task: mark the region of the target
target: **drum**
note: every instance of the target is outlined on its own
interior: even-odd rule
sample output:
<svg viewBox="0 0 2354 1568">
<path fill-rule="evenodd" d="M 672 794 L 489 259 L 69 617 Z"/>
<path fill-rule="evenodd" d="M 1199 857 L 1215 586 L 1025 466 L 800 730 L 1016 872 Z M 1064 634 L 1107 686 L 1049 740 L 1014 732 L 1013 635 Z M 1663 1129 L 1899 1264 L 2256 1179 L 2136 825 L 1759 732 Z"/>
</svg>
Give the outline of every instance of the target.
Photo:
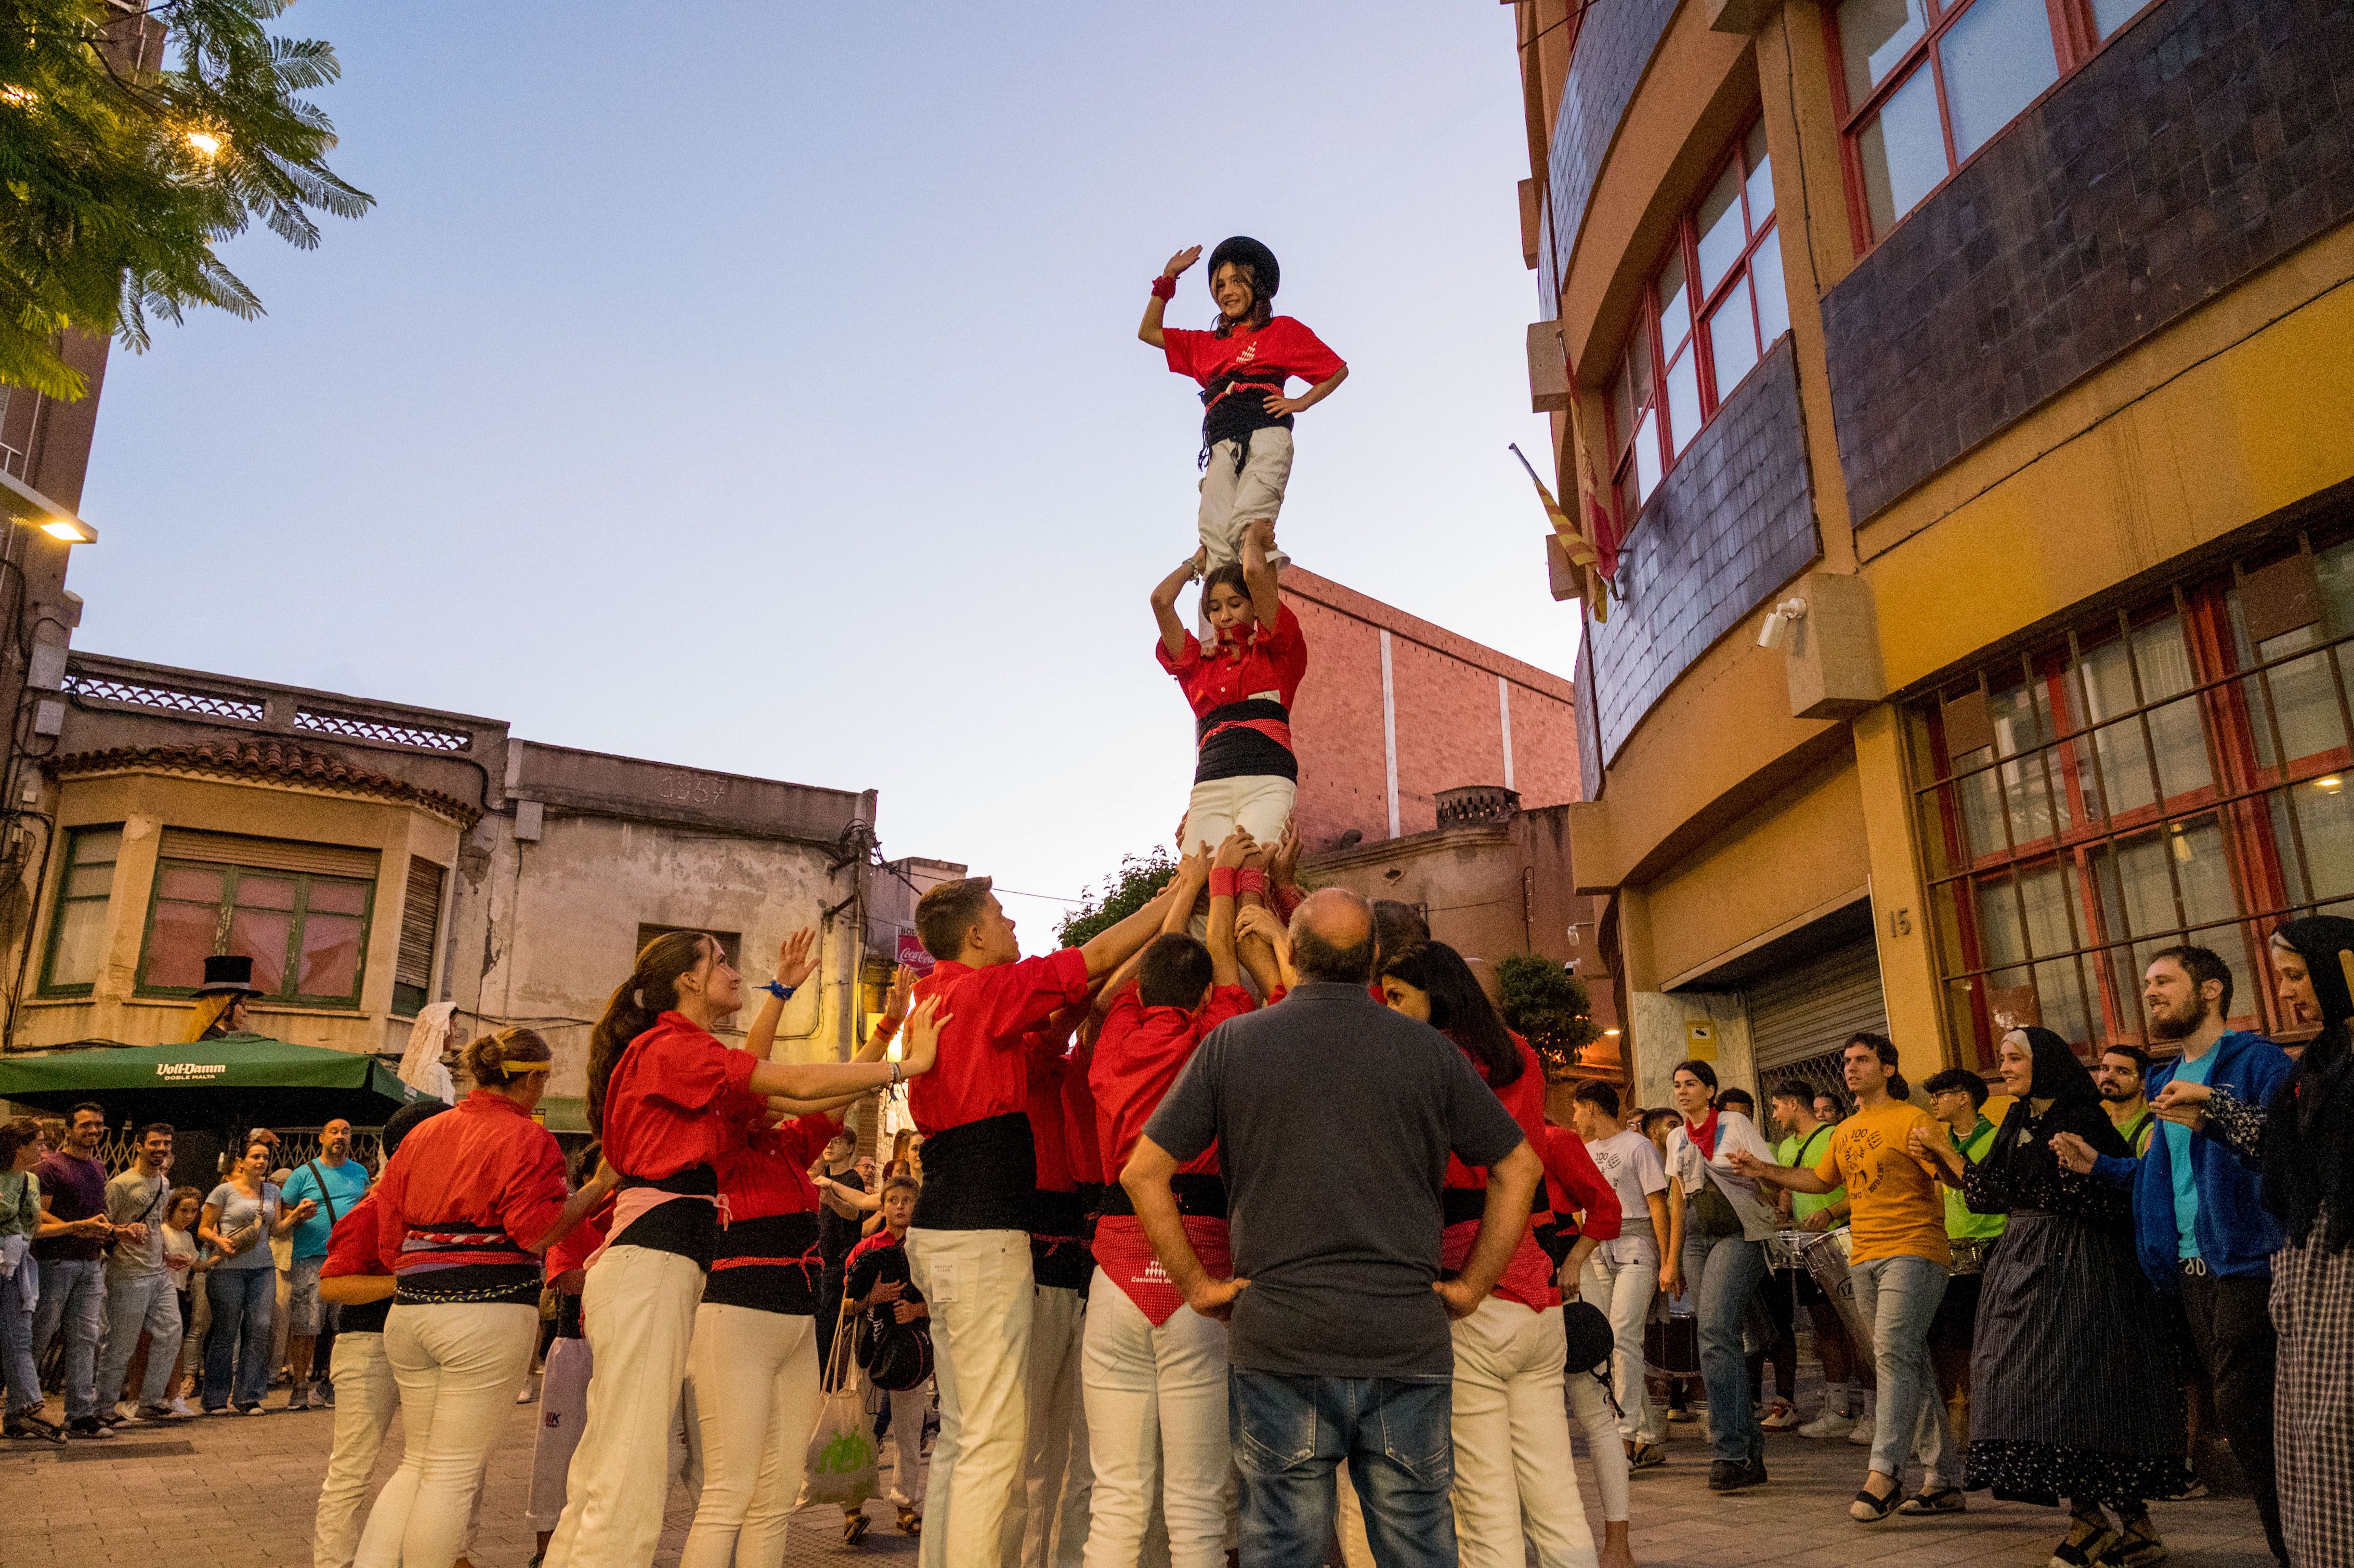
<svg viewBox="0 0 2354 1568">
<path fill-rule="evenodd" d="M 1999 1236 L 1992 1237 L 1954 1237 L 1949 1239 L 1951 1256 L 1949 1273 L 1953 1276 L 1978 1275 L 1982 1273 L 1993 1248 Z"/>
<path fill-rule="evenodd" d="M 1873 1326 L 1863 1319 L 1849 1272 L 1850 1240 L 1849 1230 L 1844 1226 L 1808 1237 L 1801 1251 L 1805 1268 L 1825 1296 L 1833 1303 L 1854 1347 L 1868 1359 L 1874 1342 Z"/>
<path fill-rule="evenodd" d="M 1801 1230 L 1785 1230 L 1773 1233 L 1765 1242 L 1766 1255 L 1770 1268 L 1776 1271 L 1803 1269 L 1803 1251 L 1807 1243 L 1815 1238 L 1817 1233 Z"/>
</svg>

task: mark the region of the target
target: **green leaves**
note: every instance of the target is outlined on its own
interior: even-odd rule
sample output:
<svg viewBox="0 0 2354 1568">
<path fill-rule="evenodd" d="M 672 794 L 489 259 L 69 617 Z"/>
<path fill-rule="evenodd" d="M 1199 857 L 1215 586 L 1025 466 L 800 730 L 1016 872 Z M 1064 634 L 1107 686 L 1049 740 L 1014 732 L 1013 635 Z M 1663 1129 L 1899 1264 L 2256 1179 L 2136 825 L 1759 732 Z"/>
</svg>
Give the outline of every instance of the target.
<svg viewBox="0 0 2354 1568">
<path fill-rule="evenodd" d="M 1079 946 L 1150 902 L 1175 874 L 1177 864 L 1171 850 L 1161 845 L 1146 856 L 1124 855 L 1119 869 L 1106 879 L 1093 898 L 1067 914 L 1057 927 L 1057 937 L 1065 947 Z"/>
<path fill-rule="evenodd" d="M 340 74 L 332 46 L 321 40 L 274 38 L 265 30 L 286 0 L 159 0 L 130 15 L 101 0 L 0 0 L 0 380 L 67 399 L 83 396 L 82 379 L 58 358 L 53 341 L 63 331 L 112 334 L 134 350 L 147 346 L 149 314 L 177 323 L 188 306 L 211 306 L 248 320 L 261 313 L 260 300 L 214 255 L 217 242 L 242 233 L 257 218 L 292 245 L 311 249 L 320 239 L 313 212 L 356 218 L 374 200 L 336 176 L 323 161 L 337 141 L 325 113 L 294 95 L 333 83 Z"/>
<path fill-rule="evenodd" d="M 1586 988 L 1558 961 L 1532 952 L 1504 956 L 1496 966 L 1501 996 L 1500 1011 L 1508 1025 L 1524 1036 L 1543 1061 L 1549 1080 L 1557 1076 L 1575 1061 L 1577 1051 L 1598 1036 L 1599 1031 L 1591 1017 L 1591 1002 Z"/>
</svg>

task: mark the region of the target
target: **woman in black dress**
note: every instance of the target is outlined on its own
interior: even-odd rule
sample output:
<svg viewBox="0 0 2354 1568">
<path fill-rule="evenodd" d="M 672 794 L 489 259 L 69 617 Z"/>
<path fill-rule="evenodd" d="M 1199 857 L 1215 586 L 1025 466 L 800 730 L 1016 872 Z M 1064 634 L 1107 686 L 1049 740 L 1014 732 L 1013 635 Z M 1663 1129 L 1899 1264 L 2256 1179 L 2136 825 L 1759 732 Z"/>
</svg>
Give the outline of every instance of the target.
<svg viewBox="0 0 2354 1568">
<path fill-rule="evenodd" d="M 2137 1260 L 2129 1194 L 2060 1164 L 2052 1146 L 2056 1136 L 2071 1132 L 2101 1153 L 2130 1157 L 2130 1150 L 2105 1115 L 2094 1082 L 2064 1040 L 2044 1028 L 2007 1033 L 1999 1050 L 2003 1089 L 2016 1099 L 1983 1160 L 1967 1163 L 1944 1138 L 1914 1137 L 1914 1153 L 1937 1160 L 1975 1213 L 2008 1213 L 2010 1222 L 1986 1266 L 1975 1333 L 1970 1440 L 1964 1487 L 2008 1499 L 2053 1504 L 2066 1498 L 2074 1518 L 2050 1561 L 2058 1568 L 2084 1568 L 2093 1563 L 2146 1568 L 2167 1556 L 2143 1501 L 2175 1482 L 2183 1442 L 2182 1417 L 2167 1340 L 2134 1329 L 2157 1320 L 2157 1302 Z"/>
</svg>

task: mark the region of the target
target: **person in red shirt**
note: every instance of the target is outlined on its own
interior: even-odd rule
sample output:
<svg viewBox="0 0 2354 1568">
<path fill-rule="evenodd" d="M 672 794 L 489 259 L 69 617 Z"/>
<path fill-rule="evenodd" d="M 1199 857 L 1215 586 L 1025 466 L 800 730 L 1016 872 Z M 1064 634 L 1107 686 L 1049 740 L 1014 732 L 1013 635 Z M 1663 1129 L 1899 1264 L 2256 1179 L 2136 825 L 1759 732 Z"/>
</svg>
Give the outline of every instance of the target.
<svg viewBox="0 0 2354 1568">
<path fill-rule="evenodd" d="M 1087 1011 L 1083 1002 L 1060 1012 L 1037 1032 L 1028 1047 L 1031 1073 L 1027 1109 L 1036 1157 L 1036 1181 L 1029 1223 L 1034 1291 L 1027 1393 L 1030 1413 L 1023 1482 L 1006 1516 L 1004 1563 L 1011 1568 L 1076 1568 L 1089 1526 L 1092 1472 L 1080 1383 L 1080 1353 L 1092 1260 L 1077 1171 L 1094 1164 L 1094 1121 L 1076 1122 L 1067 1115 L 1066 1085 L 1076 1070 L 1069 1049 L 1076 1022 Z"/>
<path fill-rule="evenodd" d="M 1229 1452 L 1226 1325 L 1189 1308 L 1155 1257 L 1124 1189 L 1113 1186 L 1105 1192 L 1085 1335 L 1084 1384 L 1096 1483 L 1086 1568 L 1136 1563 L 1156 1499 L 1165 1518 L 1172 1568 L 1214 1568 L 1224 1563 Z M 1097 1139 L 1107 1170 L 1124 1167 L 1147 1121 L 1210 1031 L 1255 1006 L 1241 982 L 1235 948 L 1236 870 L 1251 842 L 1238 831 L 1222 843 L 1214 868 L 1198 854 L 1182 863 L 1172 912 L 1191 909 L 1193 887 L 1212 892 L 1207 945 L 1182 932 L 1181 918 L 1146 948 L 1134 986 L 1119 984 L 1097 1038 L 1087 1076 L 1096 1099 Z M 1183 1226 L 1204 1264 L 1221 1275 L 1229 1268 L 1225 1193 L 1214 1148 L 1183 1165 L 1172 1181 Z"/>
<path fill-rule="evenodd" d="M 1348 366 L 1296 318 L 1272 315 L 1271 302 L 1281 281 L 1277 258 L 1258 240 L 1237 236 L 1222 242 L 1209 259 L 1210 291 L 1221 313 L 1210 332 L 1167 328 L 1161 323 L 1178 279 L 1202 254 L 1198 245 L 1173 255 L 1153 282 L 1139 333 L 1140 341 L 1163 350 L 1170 370 L 1200 382 L 1204 410 L 1198 529 L 1208 568 L 1237 560 L 1245 535 L 1256 524 L 1265 524 L 1268 554 L 1293 461 L 1292 417 L 1329 397 L 1347 376 Z M 1313 385 L 1298 397 L 1286 396 L 1287 384 L 1293 376 Z"/>
<path fill-rule="evenodd" d="M 402 1466 L 376 1499 L 355 1559 L 364 1568 L 454 1561 L 479 1489 L 484 1459 L 529 1364 L 537 1330 L 542 1252 L 599 1202 L 615 1180 L 608 1171 L 567 1198 L 562 1158 L 553 1137 L 530 1116 L 545 1088 L 553 1056 L 545 1040 L 528 1029 L 508 1028 L 475 1040 L 463 1054 L 464 1069 L 476 1086 L 452 1113 L 419 1127 L 405 1139 L 375 1189 L 378 1260 L 396 1283 L 382 1344 L 399 1388 L 407 1441 Z"/>
<path fill-rule="evenodd" d="M 984 876 L 941 883 L 924 893 L 915 912 L 917 937 L 938 962 L 914 990 L 919 1010 L 936 1006 L 950 1019 L 939 1027 L 936 1067 L 909 1087 L 908 1107 L 922 1135 L 923 1189 L 905 1244 L 916 1287 L 930 1304 L 942 1420 L 930 1469 L 931 1523 L 922 1535 L 921 1560 L 927 1568 L 995 1563 L 1014 1489 L 1023 1480 L 1029 1415 L 1027 1375 L 1034 1289 L 1029 1229 L 1038 1174 L 1030 1119 L 1030 1037 L 1054 1013 L 1086 998 L 1091 979 L 1108 974 L 1155 934 L 1172 895 L 1168 891 L 1082 946 L 1023 959 L 1013 927 Z"/>
<path fill-rule="evenodd" d="M 711 1029 L 742 1006 L 742 979 L 716 940 L 706 933 L 673 930 L 648 942 L 591 1033 L 587 1117 L 620 1181 L 609 1242 L 589 1262 L 583 1294 L 584 1330 L 600 1371 L 590 1383 L 588 1419 L 567 1478 L 567 1505 L 545 1558 L 546 1568 L 642 1568 L 657 1549 L 663 1523 L 663 1489 L 647 1482 L 667 1471 L 668 1435 L 677 1411 L 700 1299 L 718 1248 L 721 1160 L 781 1099 L 793 1115 L 929 1072 L 947 1010 L 921 1010 L 910 1022 L 903 1062 L 794 1065 L 764 1060 L 722 1044 Z M 807 971 L 772 980 L 781 1004 Z"/>
<path fill-rule="evenodd" d="M 1204 583 L 1203 606 L 1214 638 L 1208 649 L 1179 621 L 1174 608 L 1177 593 L 1196 568 L 1196 561 L 1183 563 L 1154 589 L 1150 600 L 1161 636 L 1154 653 L 1161 667 L 1178 682 L 1195 717 L 1198 759 L 1179 848 L 1182 856 L 1221 843 L 1236 825 L 1247 828 L 1258 844 L 1275 845 L 1288 825 L 1296 798 L 1299 769 L 1291 741 L 1289 711 L 1307 669 L 1310 652 L 1293 609 L 1281 602 L 1263 530 L 1255 529 L 1244 544 L 1242 561 L 1213 568 Z"/>
<path fill-rule="evenodd" d="M 1453 1321 L 1455 1353 L 1452 1416 L 1456 1457 L 1453 1490 L 1461 1562 L 1475 1568 L 1519 1567 L 1526 1536 L 1543 1568 L 1559 1568 L 1584 1560 L 1593 1549 L 1572 1462 L 1564 1381 L 1567 1349 L 1552 1261 L 1538 1244 L 1531 1224 L 1497 1285 L 1471 1316 Z M 1443 943 L 1429 942 L 1384 958 L 1380 984 L 1392 1010 L 1428 1023 L 1456 1043 L 1518 1124 L 1532 1150 L 1546 1149 L 1543 1068 L 1528 1043 L 1508 1029 L 1461 955 Z M 1443 1269 L 1459 1271 L 1471 1252 L 1486 1202 L 1487 1173 L 1450 1156 L 1444 1182 Z"/>
</svg>

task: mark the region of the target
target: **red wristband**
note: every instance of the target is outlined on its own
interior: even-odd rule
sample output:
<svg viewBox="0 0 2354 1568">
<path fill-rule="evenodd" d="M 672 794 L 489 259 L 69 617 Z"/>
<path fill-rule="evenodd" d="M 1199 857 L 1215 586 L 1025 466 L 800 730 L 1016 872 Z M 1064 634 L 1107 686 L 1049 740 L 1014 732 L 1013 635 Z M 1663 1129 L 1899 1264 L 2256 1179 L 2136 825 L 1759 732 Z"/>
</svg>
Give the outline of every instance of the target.
<svg viewBox="0 0 2354 1568">
<path fill-rule="evenodd" d="M 1263 868 L 1246 865 L 1237 869 L 1237 894 L 1251 893 L 1264 895 L 1267 888 L 1267 878 Z"/>
<path fill-rule="evenodd" d="M 1170 301 L 1173 299 L 1176 284 L 1176 279 L 1164 275 L 1154 277 L 1150 290 L 1152 297 L 1164 301 Z"/>
<path fill-rule="evenodd" d="M 1214 866 L 1210 872 L 1209 893 L 1212 898 L 1235 898 L 1237 895 L 1238 868 Z"/>
</svg>

